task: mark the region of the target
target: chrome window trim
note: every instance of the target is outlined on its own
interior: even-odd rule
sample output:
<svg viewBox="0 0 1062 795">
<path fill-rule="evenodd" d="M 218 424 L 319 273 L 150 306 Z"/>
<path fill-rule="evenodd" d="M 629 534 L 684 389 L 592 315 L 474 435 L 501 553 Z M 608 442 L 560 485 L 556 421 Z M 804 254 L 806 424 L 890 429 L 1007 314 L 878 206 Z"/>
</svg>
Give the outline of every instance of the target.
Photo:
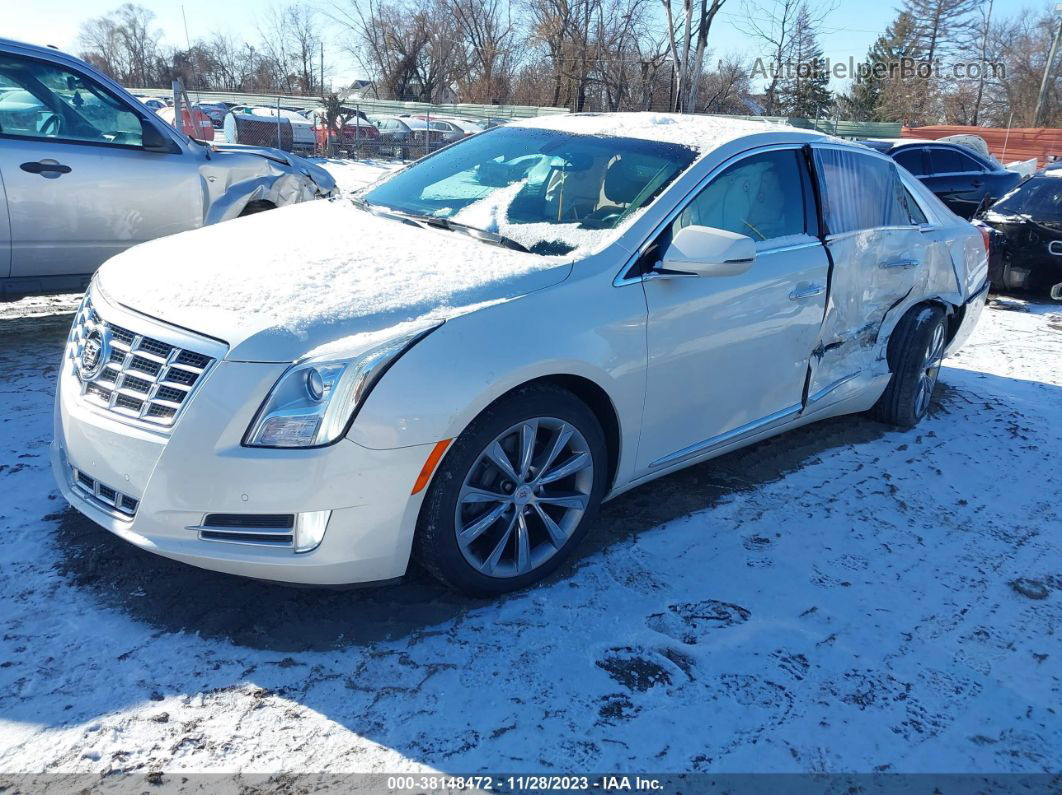
<svg viewBox="0 0 1062 795">
<path fill-rule="evenodd" d="M 613 287 L 620 287 L 644 282 L 644 273 L 634 277 L 628 275 L 635 264 L 644 254 L 648 247 L 666 227 L 670 225 L 702 191 L 709 183 L 725 169 L 749 157 L 772 151 L 801 150 L 808 142 L 786 142 L 759 146 L 733 155 L 713 168 L 688 191 L 637 246 L 613 279 Z M 774 253 L 774 249 L 757 250 L 757 255 Z M 809 245 L 820 245 L 818 239 Z M 850 145 L 838 148 L 851 149 Z"/>
</svg>

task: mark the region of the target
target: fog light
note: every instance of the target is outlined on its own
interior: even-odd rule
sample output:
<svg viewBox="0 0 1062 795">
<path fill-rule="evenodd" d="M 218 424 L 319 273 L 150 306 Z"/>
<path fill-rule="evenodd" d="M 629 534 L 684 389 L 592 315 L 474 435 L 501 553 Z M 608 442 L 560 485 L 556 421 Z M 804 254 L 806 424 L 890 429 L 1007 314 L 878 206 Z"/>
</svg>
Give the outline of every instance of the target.
<svg viewBox="0 0 1062 795">
<path fill-rule="evenodd" d="M 295 552 L 308 552 L 319 546 L 325 534 L 332 510 L 306 512 L 297 514 L 295 524 Z"/>
</svg>

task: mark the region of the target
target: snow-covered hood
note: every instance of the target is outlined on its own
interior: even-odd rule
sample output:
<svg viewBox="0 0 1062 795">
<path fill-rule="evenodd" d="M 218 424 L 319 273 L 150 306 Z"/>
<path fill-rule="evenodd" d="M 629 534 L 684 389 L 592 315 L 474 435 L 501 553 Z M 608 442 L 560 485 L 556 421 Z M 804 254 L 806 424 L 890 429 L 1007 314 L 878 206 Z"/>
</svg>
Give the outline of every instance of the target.
<svg viewBox="0 0 1062 795">
<path fill-rule="evenodd" d="M 140 244 L 112 258 L 98 271 L 97 286 L 108 299 L 155 318 L 229 343 L 229 359 L 241 361 L 292 361 L 324 345 L 335 350 L 337 341 L 350 339 L 353 353 L 397 327 L 425 326 L 560 282 L 571 272 L 570 259 L 517 252 L 477 241 L 458 233 L 417 227 L 361 211 L 345 200 L 307 202 Z"/>
</svg>

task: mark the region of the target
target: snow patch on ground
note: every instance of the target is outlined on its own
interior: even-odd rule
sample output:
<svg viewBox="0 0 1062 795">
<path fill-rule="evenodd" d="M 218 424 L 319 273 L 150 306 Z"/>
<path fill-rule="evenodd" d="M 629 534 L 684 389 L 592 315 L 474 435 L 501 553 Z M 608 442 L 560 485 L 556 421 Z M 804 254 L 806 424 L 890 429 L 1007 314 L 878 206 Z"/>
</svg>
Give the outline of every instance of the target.
<svg viewBox="0 0 1062 795">
<path fill-rule="evenodd" d="M 368 185 L 400 168 L 404 167 L 405 163 L 383 160 L 362 160 L 316 158 L 307 158 L 328 171 L 335 180 L 341 194 L 348 195 L 360 190 Z"/>
<path fill-rule="evenodd" d="M 491 602 L 457 599 L 417 573 L 400 586 L 368 591 L 295 590 L 205 572 L 156 557 L 124 543 L 66 507 L 53 485 L 47 459 L 55 376 L 74 303 L 58 301 L 45 318 L 38 303 L 0 305 L 0 751 L 1 772 L 312 771 L 652 770 L 657 771 L 1058 771 L 1061 767 L 1062 545 L 1058 451 L 1062 445 L 1062 309 L 1007 300 L 992 303 L 965 349 L 946 363 L 930 418 L 910 432 L 895 432 L 857 416 L 819 423 L 657 481 L 609 503 L 574 562 L 538 588 Z"/>
</svg>

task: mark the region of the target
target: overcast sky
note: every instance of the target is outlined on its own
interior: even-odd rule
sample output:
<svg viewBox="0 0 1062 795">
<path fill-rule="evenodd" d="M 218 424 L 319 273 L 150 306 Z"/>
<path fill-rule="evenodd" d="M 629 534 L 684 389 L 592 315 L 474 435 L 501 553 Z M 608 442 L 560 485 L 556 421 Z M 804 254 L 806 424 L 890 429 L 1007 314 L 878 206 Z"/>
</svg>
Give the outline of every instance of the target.
<svg viewBox="0 0 1062 795">
<path fill-rule="evenodd" d="M 259 18 L 266 16 L 274 3 L 269 0 L 138 0 L 139 4 L 153 10 L 165 43 L 184 47 L 186 42 L 182 8 L 187 21 L 187 32 L 192 41 L 219 30 L 252 41 L 258 37 Z M 88 18 L 104 14 L 118 6 L 121 0 L 0 0 L 0 36 L 42 44 L 52 44 L 61 49 L 76 52 L 77 35 L 81 22 Z M 838 7 L 826 20 L 827 31 L 820 38 L 825 54 L 834 61 L 862 57 L 870 45 L 896 14 L 895 6 L 887 2 L 868 2 L 864 0 L 840 0 Z M 709 46 L 715 58 L 728 53 L 742 53 L 751 59 L 761 54 L 755 42 L 740 32 L 734 24 L 741 16 L 743 0 L 728 0 L 710 35 Z M 326 45 L 326 63 L 336 84 L 364 75 L 355 61 L 343 52 L 339 41 L 343 33 L 333 24 Z M 996 0 L 993 13 L 999 17 L 1015 15 L 1023 6 L 1022 0 Z M 1053 2 L 1023 5 L 1033 13 L 1053 7 Z"/>
</svg>

